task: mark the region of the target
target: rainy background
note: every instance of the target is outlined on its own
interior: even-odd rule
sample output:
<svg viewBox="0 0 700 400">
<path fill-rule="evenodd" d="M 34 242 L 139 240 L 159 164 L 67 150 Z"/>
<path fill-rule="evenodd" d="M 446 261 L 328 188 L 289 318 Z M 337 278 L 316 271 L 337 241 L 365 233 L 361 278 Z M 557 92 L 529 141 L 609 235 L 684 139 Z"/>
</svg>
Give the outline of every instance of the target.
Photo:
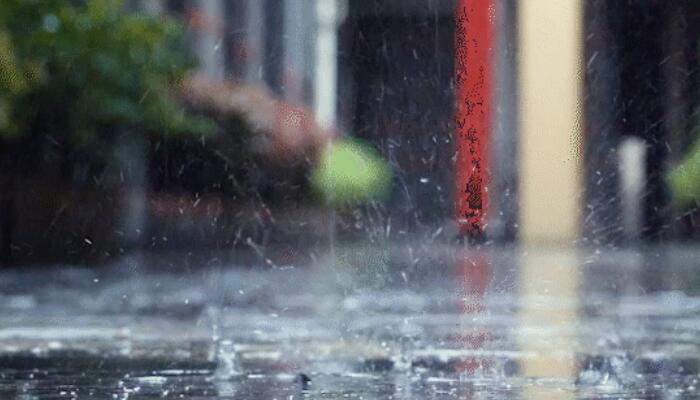
<svg viewBox="0 0 700 400">
<path fill-rule="evenodd" d="M 3 0 L 0 4 L 0 399 L 298 399 L 303 398 L 428 399 L 700 399 L 700 119 L 700 4 L 694 1 L 510 0 Z"/>
</svg>

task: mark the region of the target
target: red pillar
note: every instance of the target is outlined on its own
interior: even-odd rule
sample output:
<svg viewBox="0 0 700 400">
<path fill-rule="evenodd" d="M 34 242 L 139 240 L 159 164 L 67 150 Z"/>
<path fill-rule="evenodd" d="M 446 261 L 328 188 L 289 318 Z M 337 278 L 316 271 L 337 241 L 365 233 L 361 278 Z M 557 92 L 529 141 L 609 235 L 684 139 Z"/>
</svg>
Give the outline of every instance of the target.
<svg viewBox="0 0 700 400">
<path fill-rule="evenodd" d="M 487 187 L 489 174 L 488 151 L 491 117 L 490 112 L 493 39 L 494 0 L 458 0 L 455 15 L 456 30 L 455 43 L 455 124 L 456 158 L 455 171 L 456 189 L 455 193 L 457 217 L 460 233 L 476 239 L 483 236 L 488 205 L 488 196 Z"/>
</svg>

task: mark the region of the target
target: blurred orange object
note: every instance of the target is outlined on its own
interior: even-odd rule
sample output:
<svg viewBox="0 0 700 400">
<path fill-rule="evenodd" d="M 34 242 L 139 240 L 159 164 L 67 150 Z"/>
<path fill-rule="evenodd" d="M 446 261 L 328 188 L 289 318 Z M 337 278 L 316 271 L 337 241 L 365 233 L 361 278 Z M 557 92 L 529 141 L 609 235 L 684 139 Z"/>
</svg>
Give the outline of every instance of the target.
<svg viewBox="0 0 700 400">
<path fill-rule="evenodd" d="M 315 158 L 322 147 L 335 137 L 335 129 L 322 129 L 316 122 L 313 111 L 310 107 L 276 98 L 262 85 L 245 84 L 228 81 L 218 82 L 200 78 L 194 78 L 184 83 L 182 94 L 186 103 L 196 108 L 220 115 L 235 114 L 241 115 L 253 132 L 260 135 L 260 151 L 273 159 L 287 160 L 307 157 Z"/>
</svg>

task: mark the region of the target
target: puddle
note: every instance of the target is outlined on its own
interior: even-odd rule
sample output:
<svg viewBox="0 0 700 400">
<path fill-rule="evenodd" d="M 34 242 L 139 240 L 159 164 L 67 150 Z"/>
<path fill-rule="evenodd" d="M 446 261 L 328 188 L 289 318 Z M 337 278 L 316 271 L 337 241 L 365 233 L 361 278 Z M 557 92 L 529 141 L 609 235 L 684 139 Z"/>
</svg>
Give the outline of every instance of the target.
<svg viewBox="0 0 700 400">
<path fill-rule="evenodd" d="M 130 269 L 121 264 L 97 270 L 64 267 L 28 272 L 13 270 L 0 272 L 0 399 L 178 399 L 323 398 L 392 399 L 436 398 L 700 399 L 700 300 L 692 284 L 696 257 L 669 257 L 670 267 L 659 274 L 652 290 L 645 286 L 649 269 L 632 253 L 618 252 L 590 260 L 575 258 L 577 265 L 563 266 L 568 259 L 550 252 L 535 258 L 503 254 L 463 255 L 468 263 L 434 260 L 415 265 L 408 275 L 402 263 L 387 266 L 384 286 L 367 285 L 351 270 L 319 266 L 257 270 L 219 267 L 185 271 L 151 268 Z"/>
</svg>

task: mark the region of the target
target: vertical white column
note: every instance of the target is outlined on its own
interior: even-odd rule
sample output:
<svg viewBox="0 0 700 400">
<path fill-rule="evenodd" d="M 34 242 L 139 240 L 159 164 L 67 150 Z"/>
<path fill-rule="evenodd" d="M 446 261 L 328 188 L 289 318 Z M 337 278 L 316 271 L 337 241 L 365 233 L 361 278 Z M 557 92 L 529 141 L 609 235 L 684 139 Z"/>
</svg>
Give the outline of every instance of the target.
<svg viewBox="0 0 700 400">
<path fill-rule="evenodd" d="M 623 227 L 627 240 L 634 240 L 639 239 L 642 227 L 643 208 L 642 199 L 644 193 L 646 153 L 646 144 L 642 139 L 635 137 L 629 137 L 622 140 L 618 148 L 619 188 L 621 197 L 622 219 Z"/>
<path fill-rule="evenodd" d="M 304 49 L 305 30 L 303 9 L 305 0 L 285 0 L 284 5 L 284 30 L 283 39 L 284 47 L 283 67 L 282 71 L 283 77 L 283 91 L 285 98 L 292 101 L 299 102 L 303 100 L 303 76 L 305 54 Z"/>
<path fill-rule="evenodd" d="M 247 57 L 246 55 L 245 81 L 249 83 L 259 82 L 263 80 L 263 70 L 265 38 L 264 15 L 264 0 L 246 0 L 246 15 L 245 38 Z"/>
<path fill-rule="evenodd" d="M 325 128 L 333 126 L 336 120 L 337 74 L 337 27 L 340 14 L 340 0 L 316 0 L 317 33 L 316 40 L 316 55 L 314 108 L 317 121 L 320 127 Z"/>
<path fill-rule="evenodd" d="M 224 57 L 223 59 L 225 22 L 223 2 L 220 0 L 196 0 L 194 3 L 198 14 L 196 18 L 198 21 L 197 32 L 195 40 L 195 50 L 201 65 L 201 70 L 207 78 L 214 80 L 222 80 L 224 77 Z"/>
<path fill-rule="evenodd" d="M 147 142 L 142 136 L 133 134 L 123 134 L 115 141 L 114 154 L 119 175 L 126 178 L 126 189 L 123 193 L 124 199 L 122 214 L 120 220 L 120 229 L 123 233 L 124 242 L 128 246 L 138 246 L 146 228 L 148 216 L 147 203 Z"/>
<path fill-rule="evenodd" d="M 520 235 L 523 242 L 572 242 L 580 236 L 580 204 L 582 192 L 581 126 L 582 52 L 582 3 L 577 0 L 538 0 L 519 2 L 519 37 L 520 171 Z"/>
<path fill-rule="evenodd" d="M 579 304 L 579 258 L 576 250 L 569 247 L 580 235 L 580 204 L 582 196 L 581 113 L 583 21 L 582 2 L 578 0 L 528 0 L 518 2 L 519 99 L 520 157 L 519 181 L 520 189 L 520 238 L 523 243 L 518 287 L 520 291 L 519 335 L 520 351 L 528 355 L 521 360 L 522 377 L 554 377 L 573 382 L 576 374 L 577 326 Z M 532 386 L 525 389 L 523 398 L 554 399 L 573 399 L 575 393 Z"/>
<path fill-rule="evenodd" d="M 162 0 L 141 0 L 141 9 L 147 13 L 153 15 L 161 15 L 164 11 L 164 6 Z"/>
</svg>

